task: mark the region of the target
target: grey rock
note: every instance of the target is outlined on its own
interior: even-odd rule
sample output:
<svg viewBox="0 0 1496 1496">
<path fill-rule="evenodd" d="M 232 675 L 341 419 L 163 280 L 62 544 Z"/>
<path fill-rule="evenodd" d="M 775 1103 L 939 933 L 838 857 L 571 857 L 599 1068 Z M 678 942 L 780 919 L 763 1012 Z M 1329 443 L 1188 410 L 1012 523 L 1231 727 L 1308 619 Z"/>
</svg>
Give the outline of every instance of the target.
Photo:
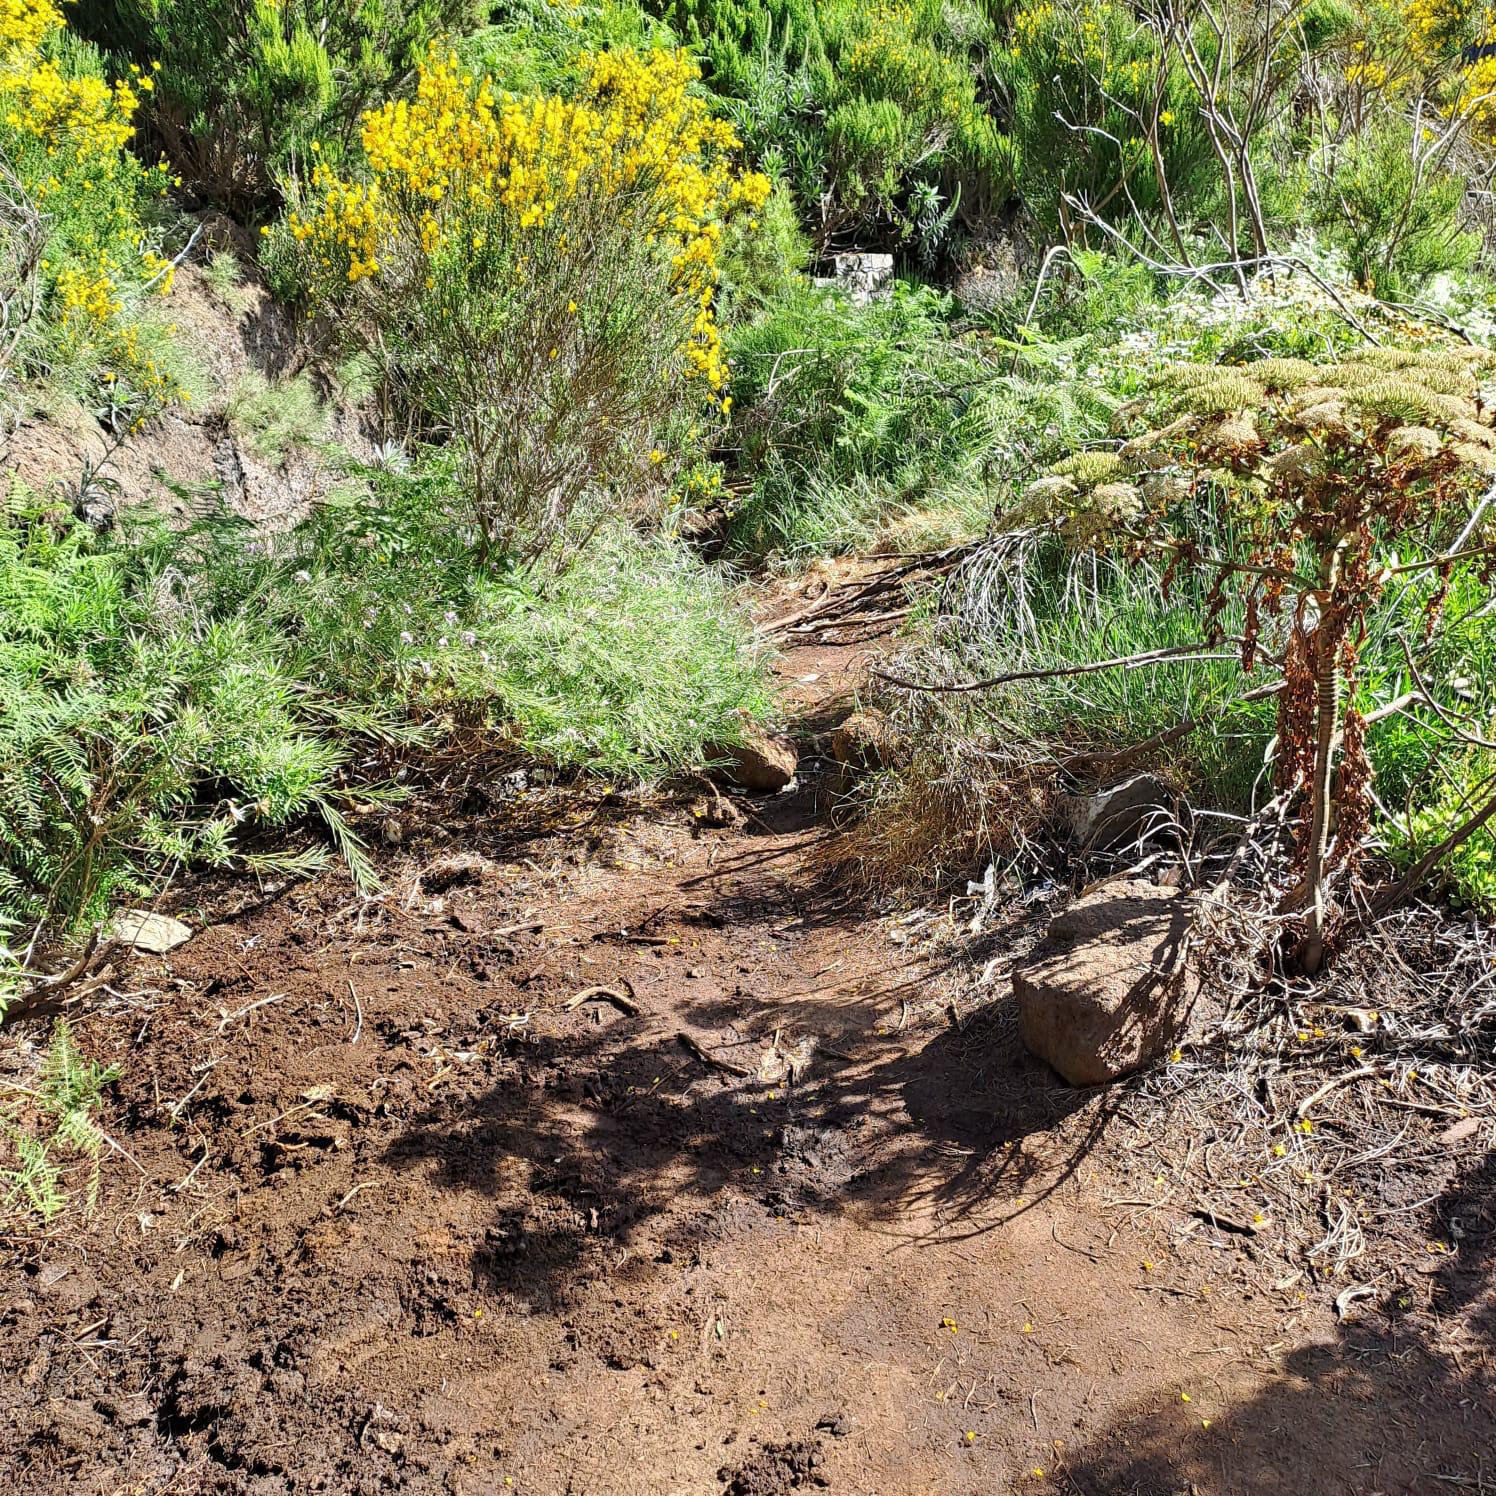
<svg viewBox="0 0 1496 1496">
<path fill-rule="evenodd" d="M 893 286 L 893 255 L 885 253 L 850 252 L 838 254 L 833 257 L 834 273 L 829 276 L 815 277 L 817 287 L 841 290 L 854 304 L 860 306 L 891 298 Z"/>
<path fill-rule="evenodd" d="M 148 911 L 128 910 L 116 913 L 108 928 L 108 938 L 122 942 L 137 951 L 153 954 L 166 954 L 189 941 L 194 933 L 190 926 L 170 916 Z"/>
<path fill-rule="evenodd" d="M 1032 959 L 1012 974 L 1022 1040 L 1031 1053 L 1049 1063 L 1065 1080 L 1078 1087 L 1104 1084 L 1141 1068 L 1189 1033 L 1201 1030 L 1207 1019 L 1197 977 L 1184 959 L 1183 944 L 1191 922 L 1191 903 L 1176 890 L 1132 879 L 1107 883 L 1085 895 L 1056 916 Z"/>
<path fill-rule="evenodd" d="M 1063 808 L 1073 836 L 1085 848 L 1091 850 L 1113 849 L 1149 839 L 1175 824 L 1179 809 L 1179 794 L 1167 781 L 1152 773 L 1141 773 L 1094 793 L 1069 797 Z"/>
</svg>

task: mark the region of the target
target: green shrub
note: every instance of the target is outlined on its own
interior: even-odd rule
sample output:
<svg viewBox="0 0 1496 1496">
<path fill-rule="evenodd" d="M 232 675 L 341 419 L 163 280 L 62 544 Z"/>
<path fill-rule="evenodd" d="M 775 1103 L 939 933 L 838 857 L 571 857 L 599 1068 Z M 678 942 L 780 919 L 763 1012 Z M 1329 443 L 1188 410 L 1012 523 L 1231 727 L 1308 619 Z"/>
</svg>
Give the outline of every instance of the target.
<svg viewBox="0 0 1496 1496">
<path fill-rule="evenodd" d="M 1060 230 L 1064 196 L 1076 196 L 1115 223 L 1135 215 L 1157 222 L 1163 209 L 1153 158 L 1139 118 L 1157 118 L 1164 173 L 1181 214 L 1199 213 L 1218 188 L 1218 176 L 1196 96 L 1182 68 L 1165 54 L 1157 34 L 1120 0 L 1078 0 L 1074 3 L 1040 3 L 1015 7 L 1009 18 L 1007 45 L 996 50 L 993 66 L 1010 101 L 1010 126 L 1017 153 L 1020 190 L 1026 206 L 1052 234 Z"/>
<path fill-rule="evenodd" d="M 149 121 L 176 169 L 197 193 L 252 219 L 272 207 L 281 173 L 310 170 L 308 151 L 314 140 L 335 160 L 356 141 L 360 112 L 403 82 L 432 39 L 447 31 L 465 29 L 477 13 L 473 0 L 363 0 L 357 5 L 334 0 L 231 0 L 206 6 L 195 0 L 77 0 L 74 22 L 84 36 L 143 67 L 159 64 Z"/>
<path fill-rule="evenodd" d="M 1496 787 L 1496 754 L 1473 748 L 1456 754 L 1447 754 L 1429 768 L 1433 776 L 1419 797 L 1419 805 L 1406 816 L 1392 818 L 1384 829 L 1393 861 L 1404 869 L 1445 839 L 1488 800 Z M 1496 912 L 1496 835 L 1489 822 L 1455 849 L 1438 869 L 1435 885 L 1459 904 L 1489 915 Z"/>
<path fill-rule="evenodd" d="M 0 514 L 0 922 L 62 930 L 98 916 L 115 892 L 139 892 L 153 870 L 182 861 L 268 865 L 239 845 L 243 823 L 283 827 L 312 814 L 344 837 L 338 780 L 349 753 L 345 733 L 378 727 L 379 714 L 343 712 L 332 694 L 310 689 L 264 610 L 248 598 L 239 610 L 215 615 L 198 597 L 195 556 L 222 527 L 196 527 L 179 536 L 156 526 L 138 544 L 94 533 L 14 487 Z"/>
<path fill-rule="evenodd" d="M 447 457 L 412 466 L 392 450 L 382 466 L 357 470 L 297 528 L 271 536 L 220 515 L 178 529 L 133 510 L 123 531 L 103 536 L 14 490 L 0 522 L 0 951 L 27 943 L 38 926 L 54 936 L 100 917 L 115 895 L 145 895 L 162 875 L 187 863 L 300 871 L 325 864 L 330 841 L 365 885 L 373 874 L 344 814 L 349 801 L 380 798 L 353 770 L 359 745 L 423 743 L 446 722 L 502 728 L 536 755 L 562 767 L 646 777 L 695 763 L 772 709 L 764 662 L 724 583 L 676 543 L 608 524 L 569 572 L 495 575 L 477 566 L 452 516 L 464 505 Z M 323 828 L 298 851 L 266 852 L 246 832 L 293 832 L 304 823 Z"/>
<path fill-rule="evenodd" d="M 476 566 L 457 519 L 465 504 L 447 452 L 432 461 L 356 470 L 359 482 L 338 493 L 270 551 L 244 549 L 213 569 L 215 606 L 222 612 L 253 608 L 287 641 L 297 673 L 316 687 L 362 703 L 411 702 L 422 720 L 452 714 L 509 730 L 535 754 L 558 766 L 646 778 L 703 760 L 707 745 L 733 739 L 739 710 L 761 720 L 771 708 L 764 668 L 749 625 L 716 575 L 674 542 L 608 523 L 559 577 L 538 570 L 495 574 Z"/>
<path fill-rule="evenodd" d="M 252 369 L 241 376 L 230 393 L 227 406 L 228 418 L 255 454 L 268 463 L 280 463 L 295 450 L 314 445 L 326 439 L 331 418 L 309 375 L 303 373 L 283 381 L 272 381 L 258 371 Z"/>
<path fill-rule="evenodd" d="M 1434 163 L 1421 168 L 1414 162 L 1409 127 L 1400 120 L 1381 121 L 1337 147 L 1316 189 L 1312 204 L 1314 221 L 1332 243 L 1344 251 L 1357 283 L 1392 301 L 1416 295 L 1433 276 L 1471 266 L 1481 250 L 1480 236 L 1464 227 L 1462 210 L 1466 184 L 1457 174 Z"/>
<path fill-rule="evenodd" d="M 724 325 L 747 318 L 778 298 L 792 293 L 809 258 L 809 244 L 800 227 L 792 195 L 782 183 L 776 183 L 754 220 L 737 216 L 726 225 L 720 258 L 721 290 L 721 314 Z"/>
<path fill-rule="evenodd" d="M 236 317 L 243 317 L 254 305 L 254 296 L 246 282 L 245 269 L 238 256 L 228 249 L 214 250 L 203 268 L 203 279 L 209 290 L 223 302 Z"/>
<path fill-rule="evenodd" d="M 677 0 L 662 7 L 684 39 L 701 49 L 710 85 L 727 101 L 726 109 L 753 156 L 787 180 L 822 252 L 835 242 L 908 244 L 930 264 L 945 250 L 958 214 L 979 218 L 1005 203 L 1013 190 L 1014 157 L 1011 145 L 987 109 L 982 85 L 992 33 L 981 6 L 961 0 L 946 4 L 928 0 Z"/>
<path fill-rule="evenodd" d="M 449 37 L 466 67 L 475 74 L 491 76 L 504 90 L 514 94 L 571 94 L 580 81 L 577 64 L 580 53 L 631 49 L 643 53 L 657 49 L 672 50 L 678 41 L 668 24 L 646 15 L 637 3 L 628 0 L 500 0 L 484 7 L 486 23 L 467 33 Z"/>
<path fill-rule="evenodd" d="M 900 548 L 947 543 L 981 531 L 1013 480 L 1045 455 L 1100 429 L 1106 414 L 1105 396 L 1080 382 L 1061 384 L 1042 372 L 1034 378 L 1008 376 L 1011 354 L 979 334 L 956 331 L 951 300 L 930 289 L 898 285 L 891 299 L 861 307 L 804 286 L 789 291 L 731 339 L 734 415 L 729 437 L 737 467 L 750 486 L 731 518 L 729 549 L 746 557 L 823 554 L 897 541 Z"/>
</svg>

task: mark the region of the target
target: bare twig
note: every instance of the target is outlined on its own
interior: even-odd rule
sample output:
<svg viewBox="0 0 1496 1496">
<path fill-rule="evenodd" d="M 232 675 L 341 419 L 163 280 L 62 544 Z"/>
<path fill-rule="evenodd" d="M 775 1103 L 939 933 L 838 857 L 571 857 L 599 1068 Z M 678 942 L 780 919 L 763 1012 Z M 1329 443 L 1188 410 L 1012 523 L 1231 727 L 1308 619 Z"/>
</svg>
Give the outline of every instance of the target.
<svg viewBox="0 0 1496 1496">
<path fill-rule="evenodd" d="M 583 989 L 570 998 L 564 1005 L 567 1011 L 573 1010 L 588 1002 L 607 1001 L 624 1013 L 634 1017 L 640 1010 L 639 1005 L 632 995 L 632 986 L 627 995 L 610 986 L 602 985 L 594 985 Z"/>
</svg>

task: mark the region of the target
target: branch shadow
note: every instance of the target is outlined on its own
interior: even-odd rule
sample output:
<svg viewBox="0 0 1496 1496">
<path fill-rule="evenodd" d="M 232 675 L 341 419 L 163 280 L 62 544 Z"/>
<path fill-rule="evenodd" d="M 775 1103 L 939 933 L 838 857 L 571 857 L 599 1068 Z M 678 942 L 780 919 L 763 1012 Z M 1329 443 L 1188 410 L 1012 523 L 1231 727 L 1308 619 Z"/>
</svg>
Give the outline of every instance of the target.
<svg viewBox="0 0 1496 1496">
<path fill-rule="evenodd" d="M 650 1263 L 694 1262 L 704 1241 L 735 1211 L 796 1218 L 852 1214 L 907 1248 L 981 1235 L 1023 1209 L 1033 1209 L 1079 1168 L 1115 1114 L 1116 1101 L 1066 1087 L 1022 1049 L 1010 1000 L 907 1043 L 896 1034 L 868 1058 L 822 1046 L 798 1082 L 718 1074 L 680 1045 L 675 1034 L 612 1015 L 592 1034 L 542 1036 L 524 1045 L 513 1074 L 476 1096 L 458 1112 L 436 1104 L 413 1116 L 386 1156 L 395 1168 L 420 1169 L 433 1188 L 475 1192 L 493 1202 L 492 1225 L 472 1249 L 473 1282 L 530 1311 L 564 1304 L 582 1284 L 604 1273 L 647 1271 Z M 828 1022 L 827 1004 L 776 1006 L 772 1021 L 783 1026 Z M 764 1052 L 756 1033 L 714 1051 L 732 1062 Z M 726 1023 L 742 1012 L 726 1001 L 693 1011 L 693 1022 Z"/>
<path fill-rule="evenodd" d="M 1496 1150 L 1472 1159 L 1428 1209 L 1424 1225 L 1429 1237 L 1456 1244 L 1431 1275 L 1430 1314 L 1404 1317 L 1382 1312 L 1349 1317 L 1329 1338 L 1293 1350 L 1267 1385 L 1207 1420 L 1177 1404 L 1136 1406 L 1067 1459 L 1063 1475 L 1079 1496 L 1177 1496 L 1182 1491 L 1249 1493 L 1496 1491 L 1496 1183 Z"/>
</svg>

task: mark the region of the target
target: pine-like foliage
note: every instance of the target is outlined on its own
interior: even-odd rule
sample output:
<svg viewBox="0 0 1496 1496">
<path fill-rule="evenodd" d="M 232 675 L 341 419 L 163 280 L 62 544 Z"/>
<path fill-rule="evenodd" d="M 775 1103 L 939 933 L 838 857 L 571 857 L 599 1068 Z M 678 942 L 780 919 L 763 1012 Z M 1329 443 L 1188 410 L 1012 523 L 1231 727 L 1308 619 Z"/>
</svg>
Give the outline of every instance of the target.
<svg viewBox="0 0 1496 1496">
<path fill-rule="evenodd" d="M 101 538 L 70 516 L 46 509 L 17 487 L 0 508 L 0 937 L 40 925 L 57 934 L 99 914 L 116 891 L 137 889 L 154 870 L 190 861 L 254 863 L 236 839 L 245 822 L 280 826 L 319 812 L 359 869 L 362 855 L 335 808 L 346 749 L 331 735 L 341 713 L 288 663 L 288 653 L 246 607 L 213 617 L 173 561 L 191 541 L 147 535 L 139 545 Z"/>
</svg>

